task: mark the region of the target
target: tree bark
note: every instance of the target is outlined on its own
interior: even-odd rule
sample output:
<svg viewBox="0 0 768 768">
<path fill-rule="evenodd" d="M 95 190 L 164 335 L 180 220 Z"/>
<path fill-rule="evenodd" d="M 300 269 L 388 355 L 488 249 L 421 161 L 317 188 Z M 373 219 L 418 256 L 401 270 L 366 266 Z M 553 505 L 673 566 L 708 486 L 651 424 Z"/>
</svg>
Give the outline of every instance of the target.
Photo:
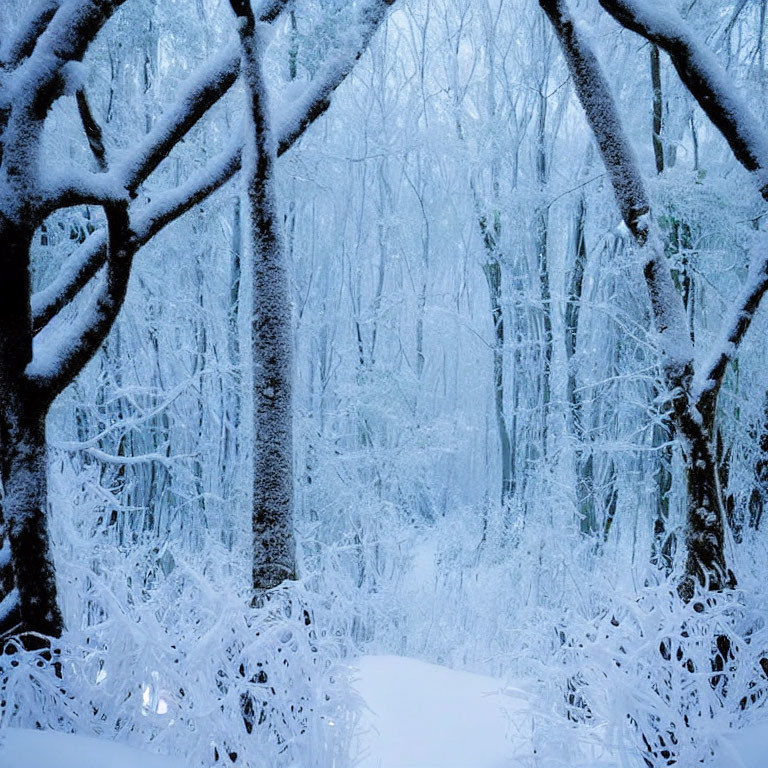
<svg viewBox="0 0 768 768">
<path fill-rule="evenodd" d="M 650 50 L 650 63 L 651 79 L 653 95 L 653 129 L 652 138 L 655 161 L 657 173 L 661 174 L 664 170 L 664 150 L 662 140 L 662 116 L 663 112 L 662 89 L 660 66 L 660 56 L 658 47 L 652 43 Z"/>
</svg>

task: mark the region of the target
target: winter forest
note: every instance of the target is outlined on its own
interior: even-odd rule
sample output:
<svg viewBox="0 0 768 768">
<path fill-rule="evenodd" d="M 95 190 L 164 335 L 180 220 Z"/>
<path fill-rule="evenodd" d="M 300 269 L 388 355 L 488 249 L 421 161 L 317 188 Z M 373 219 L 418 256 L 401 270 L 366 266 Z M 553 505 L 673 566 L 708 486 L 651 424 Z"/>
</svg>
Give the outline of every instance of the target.
<svg viewBox="0 0 768 768">
<path fill-rule="evenodd" d="M 768 761 L 768 317 L 768 37 L 768 0 L 0 0 L 0 768 L 695 768 L 766 768 Z"/>
</svg>

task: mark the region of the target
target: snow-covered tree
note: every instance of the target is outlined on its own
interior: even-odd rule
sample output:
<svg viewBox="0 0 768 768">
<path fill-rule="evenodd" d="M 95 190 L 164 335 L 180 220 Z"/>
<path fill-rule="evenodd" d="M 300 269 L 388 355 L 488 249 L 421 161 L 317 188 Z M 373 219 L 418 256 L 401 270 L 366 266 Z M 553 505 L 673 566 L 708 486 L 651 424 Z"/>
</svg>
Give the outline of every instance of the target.
<svg viewBox="0 0 768 768">
<path fill-rule="evenodd" d="M 725 318 L 720 339 L 706 360 L 697 361 L 682 296 L 676 289 L 664 252 L 659 228 L 651 213 L 650 199 L 634 153 L 628 141 L 609 86 L 592 49 L 563 0 L 539 0 L 558 36 L 579 98 L 602 155 L 624 221 L 642 254 L 644 275 L 650 299 L 663 371 L 671 400 L 671 415 L 686 458 L 687 501 L 686 538 L 687 551 L 686 572 L 679 593 L 690 600 L 697 584 L 715 591 L 735 586 L 736 579 L 727 561 L 728 524 L 717 449 L 717 399 L 726 373 L 768 287 L 768 259 L 757 264 L 730 316 Z M 715 60 L 672 9 L 660 11 L 643 2 L 602 0 L 602 5 L 622 23 L 666 50 L 686 86 L 727 140 L 739 162 L 755 176 L 762 196 L 768 201 L 768 138 Z"/>
<path fill-rule="evenodd" d="M 165 227 L 217 190 L 239 170 L 243 137 L 235 134 L 229 147 L 180 184 L 149 196 L 141 194 L 142 185 L 214 104 L 233 86 L 240 68 L 238 46 L 227 47 L 193 74 L 136 146 L 114 151 L 88 106 L 89 72 L 83 60 L 90 45 L 125 0 L 47 0 L 33 5 L 4 39 L 0 67 L 0 240 L 4 243 L 0 266 L 0 459 L 2 471 L 3 577 L 2 634 L 23 632 L 55 637 L 63 630 L 48 532 L 47 508 L 45 419 L 52 401 L 71 383 L 103 343 L 123 305 L 135 253 Z M 327 110 L 332 95 L 369 42 L 390 3 L 385 0 L 369 0 L 358 9 L 358 24 L 345 45 L 319 64 L 315 77 L 276 114 L 273 130 L 277 153 L 284 153 L 316 118 Z M 61 266 L 58 276 L 40 291 L 32 294 L 30 251 L 35 233 L 55 211 L 79 205 L 101 206 L 104 221 Z M 61 163 L 44 155 L 43 136 L 46 119 L 56 101 L 77 93 L 83 129 L 93 155 L 93 171 Z M 263 1 L 254 12 L 263 23 L 276 19 L 284 4 Z"/>
</svg>

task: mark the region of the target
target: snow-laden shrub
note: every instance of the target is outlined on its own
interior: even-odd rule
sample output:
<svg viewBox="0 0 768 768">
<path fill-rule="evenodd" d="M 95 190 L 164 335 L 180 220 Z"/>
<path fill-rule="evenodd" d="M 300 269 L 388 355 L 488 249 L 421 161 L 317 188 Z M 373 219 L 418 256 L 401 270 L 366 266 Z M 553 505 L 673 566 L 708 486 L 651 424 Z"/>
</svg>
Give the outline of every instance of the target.
<svg viewBox="0 0 768 768">
<path fill-rule="evenodd" d="M 9 643 L 1 663 L 2 725 L 51 729 L 122 741 L 138 747 L 185 757 L 189 765 L 210 766 L 218 756 L 223 765 L 276 766 L 308 765 L 333 767 L 345 765 L 347 744 L 356 721 L 354 702 L 336 639 L 323 623 L 327 616 L 310 608 L 314 599 L 299 583 L 274 590 L 263 608 L 248 609 L 239 601 L 201 584 L 186 564 L 178 565 L 178 575 L 151 600 L 120 608 L 112 603 L 95 625 L 68 631 L 50 654 L 24 652 Z M 93 601 L 111 602 L 106 585 L 94 583 L 89 595 Z"/>
<path fill-rule="evenodd" d="M 272 590 L 260 606 L 250 607 L 246 562 L 217 541 L 215 531 L 205 536 L 206 547 L 197 553 L 179 544 L 159 544 L 154 534 L 138 536 L 126 547 L 116 544 L 110 514 L 100 514 L 95 486 L 81 478 L 80 492 L 70 478 L 70 502 L 61 501 L 53 522 L 61 600 L 68 629 L 49 653 L 24 652 L 12 639 L 0 659 L 0 729 L 11 726 L 49 729 L 99 737 L 182 758 L 189 767 L 218 765 L 269 768 L 310 765 L 317 768 L 346 767 L 359 706 L 349 682 L 347 626 L 332 601 L 322 600 L 300 581 Z"/>
<path fill-rule="evenodd" d="M 768 651 L 768 611 L 753 599 L 749 590 L 697 595 L 691 603 L 681 601 L 672 582 L 642 588 L 634 594 L 613 590 L 606 584 L 593 584 L 590 615 L 579 609 L 564 612 L 555 630 L 559 641 L 557 682 L 565 694 L 560 708 L 572 724 L 611 734 L 611 740 L 625 756 L 629 765 L 666 766 L 711 765 L 721 739 L 734 729 L 765 717 L 764 707 L 768 690 L 768 678 L 761 662 Z"/>
</svg>

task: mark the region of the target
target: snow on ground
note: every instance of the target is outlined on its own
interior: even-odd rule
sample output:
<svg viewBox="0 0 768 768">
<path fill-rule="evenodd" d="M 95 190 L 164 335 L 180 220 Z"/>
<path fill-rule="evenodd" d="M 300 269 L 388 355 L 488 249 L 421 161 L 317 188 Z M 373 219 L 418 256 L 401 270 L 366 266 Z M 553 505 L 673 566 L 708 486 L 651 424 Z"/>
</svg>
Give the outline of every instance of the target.
<svg viewBox="0 0 768 768">
<path fill-rule="evenodd" d="M 537 720 L 530 707 L 532 682 L 509 686 L 494 678 L 454 670 L 409 658 L 393 656 L 368 656 L 360 659 L 356 687 L 368 706 L 363 718 L 360 748 L 362 760 L 357 768 L 514 768 L 535 764 L 537 754 L 534 750 L 538 740 L 535 731 Z M 608 762 L 581 762 L 568 768 L 618 768 L 618 760 Z"/>
<path fill-rule="evenodd" d="M 109 741 L 57 733 L 20 729 L 6 729 L 0 736 L 0 768 L 186 768 L 181 761 L 167 757 L 162 757 Z"/>
<path fill-rule="evenodd" d="M 514 730 L 530 735 L 531 719 L 525 712 L 525 699 L 506 696 L 501 692 L 502 684 L 492 678 L 457 671 L 413 659 L 393 656 L 368 656 L 360 660 L 356 687 L 369 708 L 364 712 L 361 739 L 362 761 L 359 768 L 492 768 L 510 765 L 514 744 L 506 736 L 515 737 Z M 531 738 L 524 738 L 523 743 L 529 746 Z"/>
<path fill-rule="evenodd" d="M 357 750 L 361 758 L 358 768 L 525 768 L 532 765 L 551 765 L 541 748 L 551 735 L 543 737 L 538 729 L 539 716 L 531 710 L 533 682 L 510 687 L 493 678 L 457 671 L 409 658 L 393 656 L 367 656 L 358 662 L 356 688 L 366 703 Z M 0 768 L 187 768 L 177 759 L 156 756 L 121 745 L 85 737 L 9 728 L 0 734 Z M 712 768 L 766 768 L 768 764 L 768 725 L 732 734 Z M 567 763 L 568 768 L 620 768 L 621 762 L 617 756 L 586 759 L 587 744 L 569 744 L 568 752 L 586 756 Z M 563 728 L 562 741 L 575 739 L 573 732 Z"/>
</svg>

